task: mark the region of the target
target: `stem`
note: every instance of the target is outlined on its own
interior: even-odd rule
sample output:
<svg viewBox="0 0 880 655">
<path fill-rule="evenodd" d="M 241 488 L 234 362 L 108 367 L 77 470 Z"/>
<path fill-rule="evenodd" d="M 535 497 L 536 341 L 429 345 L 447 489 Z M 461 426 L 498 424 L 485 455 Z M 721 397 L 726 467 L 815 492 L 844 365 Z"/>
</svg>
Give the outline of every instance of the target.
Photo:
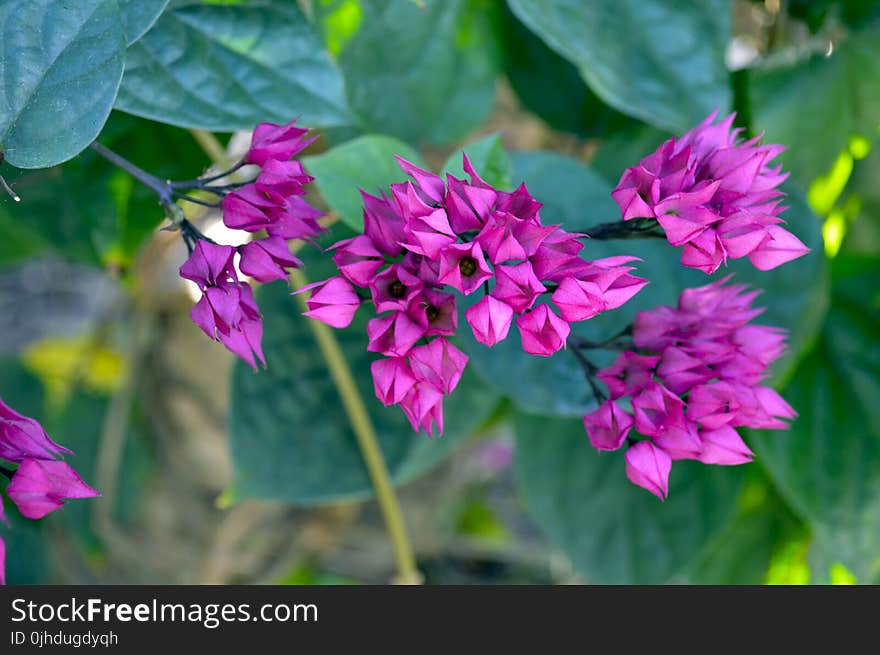
<svg viewBox="0 0 880 655">
<path fill-rule="evenodd" d="M 665 234 L 656 219 L 650 218 L 638 218 L 628 221 L 618 221 L 599 224 L 587 230 L 583 234 L 587 237 L 598 240 L 641 238 L 665 238 Z"/>
<path fill-rule="evenodd" d="M 633 332 L 633 326 L 630 324 L 624 328 L 618 333 L 601 342 L 595 342 L 585 339 L 577 337 L 570 337 L 567 342 L 577 349 L 619 349 L 609 347 L 616 345 L 618 341 L 624 337 L 631 336 Z M 632 343 L 628 341 L 624 345 L 628 346 Z"/>
<path fill-rule="evenodd" d="M 1 188 L 12 197 L 15 202 L 19 202 L 22 200 L 9 185 L 3 177 L 4 176 L 0 175 L 0 188 Z"/>
<path fill-rule="evenodd" d="M 88 146 L 101 156 L 119 168 L 125 171 L 152 190 L 158 195 L 163 206 L 167 206 L 173 203 L 172 192 L 169 184 L 135 165 L 123 157 L 95 141 Z"/>
<path fill-rule="evenodd" d="M 397 570 L 396 582 L 400 584 L 421 584 L 422 578 L 417 568 L 414 554 L 397 497 L 374 429 L 367 410 L 335 335 L 329 327 L 315 320 L 309 320 L 308 324 L 324 357 L 341 398 L 371 480 L 393 549 Z M 194 137 L 215 164 L 221 167 L 227 165 L 228 158 L 220 143 L 213 134 L 199 130 L 190 130 Z M 305 275 L 299 270 L 293 270 L 290 277 L 292 284 L 298 289 L 309 283 Z M 307 309 L 303 295 L 298 293 L 296 300 L 303 308 Z"/>
<path fill-rule="evenodd" d="M 597 403 L 602 403 L 605 399 L 605 394 L 599 389 L 594 376 L 598 372 L 598 368 L 572 343 L 573 347 L 570 350 L 574 355 L 583 368 L 586 379 L 590 387 L 594 397 Z"/>
<path fill-rule="evenodd" d="M 373 427 L 368 412 L 354 380 L 351 370 L 331 329 L 320 321 L 308 320 L 309 325 L 324 357 L 340 395 L 376 493 L 376 497 L 390 537 L 398 569 L 397 582 L 401 584 L 419 584 L 421 579 L 396 495 Z M 294 270 L 291 274 L 291 281 L 298 289 L 310 282 L 300 270 Z M 304 297 L 300 293 L 295 297 L 303 309 L 308 309 Z"/>
</svg>

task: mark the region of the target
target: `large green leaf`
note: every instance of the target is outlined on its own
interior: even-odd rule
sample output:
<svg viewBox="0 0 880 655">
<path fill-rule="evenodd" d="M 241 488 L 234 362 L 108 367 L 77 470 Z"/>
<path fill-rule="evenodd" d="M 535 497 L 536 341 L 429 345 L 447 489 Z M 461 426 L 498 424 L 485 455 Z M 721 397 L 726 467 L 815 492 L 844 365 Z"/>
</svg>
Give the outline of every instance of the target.
<svg viewBox="0 0 880 655">
<path fill-rule="evenodd" d="M 619 111 L 657 126 L 675 131 L 687 129 L 716 108 L 726 112 L 732 101 L 724 55 L 731 29 L 731 4 L 725 0 L 709 0 L 698 3 L 686 3 L 658 0 L 508 0 L 508 4 L 520 20 L 538 35 L 554 50 L 577 66 L 581 74 L 596 94 Z"/>
<path fill-rule="evenodd" d="M 407 0 L 360 0 L 355 33 L 342 43 L 339 63 L 345 75 L 347 95 L 352 108 L 361 118 L 365 129 L 388 133 L 413 143 L 445 143 L 459 139 L 478 126 L 489 113 L 493 100 L 498 59 L 493 19 L 495 15 L 492 4 L 484 0 L 428 0 L 418 3 Z M 342 2 L 321 3 L 316 8 L 320 16 L 332 15 Z"/>
<path fill-rule="evenodd" d="M 65 161 L 80 152 L 98 135 L 112 108 L 122 77 L 125 46 L 122 21 L 117 0 L 83 0 L 61 3 L 51 0 L 10 0 L 0 5 L 0 147 L 9 163 L 20 168 L 43 168 Z"/>
<path fill-rule="evenodd" d="M 517 19 L 509 9 L 505 8 L 502 36 L 505 59 L 505 72 L 516 94 L 525 107 L 547 122 L 553 128 L 586 136 L 597 136 L 606 137 L 609 133 L 635 123 L 630 118 L 610 108 L 591 91 L 576 67 L 551 49 Z"/>
<path fill-rule="evenodd" d="M 124 79 L 115 107 L 131 113 L 175 125 L 219 131 L 248 128 L 262 121 L 287 122 L 301 114 L 303 124 L 325 127 L 349 124 L 352 119 L 344 101 L 342 77 L 296 4 L 277 1 L 251 6 L 226 6 L 200 5 L 184 6 L 165 12 L 149 32 L 128 50 Z"/>
<path fill-rule="evenodd" d="M 132 44 L 139 39 L 151 28 L 168 4 L 170 0 L 118 0 L 125 35 L 128 46 Z"/>
<path fill-rule="evenodd" d="M 335 147 L 321 154 L 302 158 L 305 166 L 314 177 L 319 190 L 330 207 L 337 212 L 346 224 L 359 232 L 363 230 L 362 201 L 360 190 L 376 195 L 381 191 L 388 193 L 387 185 L 409 179 L 393 156 L 398 155 L 420 166 L 424 165 L 419 154 L 408 145 L 392 137 L 380 135 L 366 135 Z"/>
<path fill-rule="evenodd" d="M 801 364 L 785 393 L 787 399 L 800 414 L 789 431 L 760 433 L 753 438 L 757 451 L 781 491 L 796 510 L 812 527 L 818 548 L 826 553 L 825 559 L 837 558 L 862 582 L 880 581 L 880 311 L 847 297 L 836 296 L 817 347 Z M 861 292 L 866 299 L 880 287 L 880 270 L 875 267 L 872 275 L 861 278 Z"/>
<path fill-rule="evenodd" d="M 237 365 L 233 374 L 230 419 L 230 441 L 235 471 L 234 496 L 258 497 L 305 505 L 368 498 L 373 489 L 338 393 L 305 319 L 283 283 L 263 287 L 257 298 L 264 316 L 265 332 L 263 344 L 269 368 L 256 374 L 244 365 Z M 376 356 L 366 351 L 365 321 L 370 308 L 364 306 L 352 326 L 335 333 L 366 404 L 394 483 L 404 483 L 427 471 L 470 434 L 491 411 L 497 398 L 467 371 L 457 389 L 445 401 L 445 434 L 433 439 L 414 433 L 399 407 L 383 407 L 375 397 L 369 367 Z"/>
<path fill-rule="evenodd" d="M 627 481 L 622 453 L 600 454 L 591 447 L 580 421 L 521 415 L 516 418 L 516 471 L 519 490 L 529 514 L 548 536 L 553 544 L 567 555 L 576 569 L 592 584 L 652 584 L 666 582 L 681 572 L 702 553 L 734 515 L 742 474 L 741 467 L 715 467 L 693 462 L 675 462 L 671 473 L 668 498 L 665 502 Z"/>
<path fill-rule="evenodd" d="M 636 263 L 638 274 L 648 279 L 650 284 L 622 308 L 573 326 L 575 333 L 590 339 L 602 340 L 616 333 L 633 320 L 637 311 L 663 304 L 674 304 L 683 288 L 703 285 L 716 278 L 734 271 L 735 279 L 765 290 L 762 301 L 768 309 L 759 321 L 791 329 L 789 355 L 773 369 L 780 378 L 789 372 L 818 329 L 827 305 L 826 262 L 821 249 L 820 225 L 795 187 L 785 187 L 789 192 L 789 228 L 815 250 L 809 256 L 768 272 L 758 272 L 746 261 L 736 261 L 712 278 L 679 264 L 680 251 L 662 240 L 590 241 L 581 253 L 587 260 L 625 254 L 639 257 L 644 261 Z M 490 349 L 476 343 L 466 329 L 460 332 L 463 346 L 472 358 L 472 364 L 480 376 L 514 401 L 522 409 L 536 413 L 571 416 L 581 415 L 593 405 L 592 395 L 575 357 L 563 351 L 550 358 L 534 357 L 523 352 L 514 327 L 509 338 Z M 558 153 L 513 153 L 514 183 L 526 179 L 530 191 L 544 206 L 541 211 L 542 220 L 548 224 L 560 223 L 564 229 L 575 232 L 620 216 L 619 210 L 610 197 L 610 186 L 587 166 Z M 610 363 L 613 353 L 598 352 L 593 355 L 594 363 L 600 366 Z M 475 302 L 480 296 L 474 293 L 470 300 Z"/>
<path fill-rule="evenodd" d="M 752 80 L 753 126 L 756 131 L 765 131 L 767 140 L 785 144 L 789 148 L 780 158 L 801 182 L 807 183 L 830 168 L 840 152 L 846 148 L 849 137 L 855 133 L 876 140 L 880 126 L 880 29 L 871 29 L 851 36 L 837 45 L 830 57 L 816 55 L 807 60 L 783 67 L 754 71 Z"/>
</svg>

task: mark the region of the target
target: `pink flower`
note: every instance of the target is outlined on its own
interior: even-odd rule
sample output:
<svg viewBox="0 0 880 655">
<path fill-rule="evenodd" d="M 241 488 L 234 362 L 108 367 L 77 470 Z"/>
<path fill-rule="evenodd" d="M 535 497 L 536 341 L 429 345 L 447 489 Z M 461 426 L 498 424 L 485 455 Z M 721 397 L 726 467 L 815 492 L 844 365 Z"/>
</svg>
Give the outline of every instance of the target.
<svg viewBox="0 0 880 655">
<path fill-rule="evenodd" d="M 458 322 L 458 315 L 456 307 L 456 300 L 454 295 L 425 287 L 419 295 L 415 296 L 407 309 L 408 316 L 415 321 L 418 326 L 424 330 L 424 336 L 451 336 L 455 334 Z"/>
<path fill-rule="evenodd" d="M 538 296 L 547 290 L 536 277 L 530 262 L 525 261 L 515 265 L 500 265 L 495 268 L 496 283 L 491 295 L 509 305 L 519 315 L 533 306 Z"/>
<path fill-rule="evenodd" d="M 521 335 L 523 350 L 528 353 L 541 356 L 549 356 L 563 348 L 570 331 L 570 325 L 551 311 L 547 305 L 541 304 L 532 311 L 519 317 L 516 322 Z"/>
<path fill-rule="evenodd" d="M 286 197 L 305 194 L 304 186 L 315 179 L 306 173 L 299 161 L 282 161 L 270 159 L 264 163 L 255 183 L 257 189 L 264 192 L 273 192 Z"/>
<path fill-rule="evenodd" d="M 377 197 L 361 191 L 364 204 L 363 218 L 364 222 L 364 235 L 368 237 L 381 253 L 390 257 L 396 257 L 403 249 L 402 244 L 405 240 L 403 219 L 396 211 L 386 196 Z"/>
<path fill-rule="evenodd" d="M 416 383 L 416 379 L 406 359 L 401 357 L 378 359 L 371 364 L 371 370 L 376 396 L 384 406 L 400 403 Z"/>
<path fill-rule="evenodd" d="M 353 238 L 338 242 L 329 249 L 335 251 L 333 259 L 342 275 L 354 284 L 361 287 L 368 286 L 377 272 L 385 264 L 382 254 L 371 239 L 363 234 Z"/>
<path fill-rule="evenodd" d="M 597 409 L 583 417 L 584 426 L 591 443 L 598 450 L 605 450 L 612 451 L 620 448 L 634 424 L 634 417 L 626 412 L 615 401 L 609 400 L 601 404 Z"/>
<path fill-rule="evenodd" d="M 300 288 L 294 293 L 298 294 L 308 290 L 312 292 L 306 302 L 308 309 L 303 315 L 320 321 L 332 327 L 341 328 L 347 327 L 353 319 L 355 313 L 360 305 L 360 299 L 350 284 L 344 279 L 340 277 L 332 277 L 327 280 L 310 284 Z"/>
<path fill-rule="evenodd" d="M 399 357 L 406 356 L 418 340 L 424 335 L 425 331 L 404 312 L 397 311 L 390 314 L 369 320 L 367 324 L 367 333 L 369 340 L 367 350 L 371 352 L 377 352 L 390 357 Z"/>
<path fill-rule="evenodd" d="M 449 245 L 439 251 L 440 269 L 438 279 L 440 283 L 447 284 L 467 295 L 477 290 L 484 282 L 492 277 L 493 273 L 485 261 L 481 247 L 477 242 Z"/>
<path fill-rule="evenodd" d="M 606 384 L 612 399 L 635 395 L 644 389 L 652 379 L 660 358 L 656 356 L 643 356 L 628 350 L 619 355 L 612 365 L 600 371 L 596 377 Z"/>
<path fill-rule="evenodd" d="M 668 495 L 668 479 L 671 468 L 671 457 L 648 441 L 640 441 L 630 447 L 625 454 L 627 477 L 631 482 L 648 490 L 662 500 L 665 500 Z"/>
<path fill-rule="evenodd" d="M 248 184 L 225 196 L 222 203 L 224 224 L 229 228 L 254 232 L 264 229 L 271 235 L 289 239 L 308 239 L 325 230 L 316 221 L 323 214 L 309 205 L 306 201 L 298 197 L 285 197 L 274 191 L 258 189 L 255 184 Z"/>
<path fill-rule="evenodd" d="M 255 369 L 257 357 L 265 366 L 265 359 L 261 350 L 262 328 L 260 314 L 249 285 L 238 280 L 232 263 L 235 249 L 230 246 L 222 246 L 199 239 L 188 259 L 180 268 L 180 275 L 195 282 L 203 291 L 202 297 L 191 310 L 191 317 L 194 323 L 202 329 L 209 338 L 221 342 L 232 352 L 241 357 Z"/>
<path fill-rule="evenodd" d="M 570 322 L 574 322 L 586 320 L 595 316 L 602 312 L 606 307 L 603 292 L 594 282 L 585 282 L 572 277 L 565 277 L 551 297 L 553 303 L 558 309 L 563 319 Z"/>
<path fill-rule="evenodd" d="M 733 465 L 749 462 L 753 455 L 734 428 L 782 429 L 797 414 L 776 391 L 759 384 L 766 376 L 766 368 L 783 353 L 785 333 L 777 328 L 748 324 L 763 310 L 751 306 L 758 294 L 742 285 L 728 285 L 724 279 L 701 287 L 682 291 L 676 307 L 662 306 L 637 315 L 633 328 L 633 343 L 645 354 L 626 351 L 610 366 L 600 371 L 596 376 L 608 386 L 612 399 L 630 397 L 636 431 L 648 437 L 652 451 L 662 452 L 668 460 L 693 459 L 709 464 Z M 587 417 L 595 426 L 594 430 L 608 429 L 598 447 L 617 443 L 612 437 L 618 434 L 609 429 L 610 416 L 603 406 L 603 414 L 595 412 Z M 642 485 L 657 493 L 654 487 L 639 480 Z"/>
<path fill-rule="evenodd" d="M 47 434 L 40 423 L 15 411 L 0 399 L 0 459 L 15 463 L 19 463 L 27 458 L 51 459 L 63 453 L 70 454 L 69 450 L 53 441 Z"/>
<path fill-rule="evenodd" d="M 201 240 L 196 245 L 186 262 L 179 269 L 180 276 L 196 283 L 202 289 L 208 286 L 215 286 L 222 282 L 235 278 L 235 271 L 233 263 L 235 249 L 230 246 L 224 246 Z"/>
<path fill-rule="evenodd" d="M 415 347 L 410 351 L 409 360 L 414 375 L 418 381 L 428 382 L 440 390 L 443 394 L 448 395 L 455 389 L 462 375 L 469 358 L 445 339 L 441 337 L 431 341 L 426 345 Z"/>
<path fill-rule="evenodd" d="M 287 268 L 300 268 L 303 262 L 291 254 L 286 241 L 279 237 L 268 237 L 263 239 L 256 240 L 239 247 L 241 257 L 239 265 L 241 272 L 261 282 L 270 282 L 276 280 L 287 280 Z"/>
<path fill-rule="evenodd" d="M 412 301 L 423 289 L 422 281 L 399 264 L 393 264 L 381 273 L 375 276 L 368 285 L 371 293 L 376 313 L 398 310 L 406 310 Z"/>
<path fill-rule="evenodd" d="M 439 435 L 443 433 L 443 421 L 442 392 L 431 384 L 426 382 L 416 383 L 400 404 L 414 431 L 423 431 L 429 436 L 433 436 L 435 425 Z"/>
<path fill-rule="evenodd" d="M 724 425 L 713 430 L 701 430 L 700 435 L 702 446 L 698 460 L 706 464 L 735 465 L 751 462 L 753 454 L 743 441 L 737 432 L 730 426 Z"/>
<path fill-rule="evenodd" d="M 728 260 L 748 256 L 757 269 L 768 270 L 805 254 L 810 251 L 799 239 L 779 226 L 782 209 L 778 200 L 783 194 L 777 188 L 788 176 L 771 163 L 784 149 L 779 145 L 758 145 L 759 138 L 743 141 L 738 138 L 740 129 L 732 129 L 733 114 L 716 124 L 714 112 L 699 125 L 678 139 L 671 139 L 634 167 L 627 169 L 612 194 L 626 221 L 636 218 L 655 218 L 663 228 L 670 244 L 683 247 L 681 264 L 712 273 Z"/>
<path fill-rule="evenodd" d="M 278 125 L 271 123 L 262 123 L 257 125 L 254 130 L 250 148 L 245 157 L 245 162 L 263 166 L 269 159 L 282 160 L 287 160 L 309 145 L 314 140 L 303 138 L 309 130 L 295 127 L 296 120 L 284 125 Z"/>
<path fill-rule="evenodd" d="M 22 461 L 7 487 L 6 493 L 16 505 L 23 516 L 32 519 L 38 519 L 63 506 L 63 500 L 75 498 L 86 498 L 100 496 L 98 492 L 86 484 L 67 463 L 59 461 L 27 458 Z"/>
<path fill-rule="evenodd" d="M 490 347 L 503 340 L 507 337 L 514 313 L 513 309 L 506 303 L 489 294 L 465 311 L 465 317 L 472 330 L 474 336 L 477 341 Z"/>
</svg>

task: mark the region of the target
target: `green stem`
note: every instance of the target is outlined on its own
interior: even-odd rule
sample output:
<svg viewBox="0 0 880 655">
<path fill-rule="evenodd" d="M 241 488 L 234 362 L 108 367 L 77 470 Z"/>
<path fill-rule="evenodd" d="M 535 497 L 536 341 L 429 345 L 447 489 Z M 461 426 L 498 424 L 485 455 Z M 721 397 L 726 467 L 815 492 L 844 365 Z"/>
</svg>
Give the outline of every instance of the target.
<svg viewBox="0 0 880 655">
<path fill-rule="evenodd" d="M 328 367 L 341 398 L 371 480 L 393 549 L 397 570 L 395 581 L 399 584 L 421 584 L 422 578 L 417 568 L 414 554 L 397 497 L 369 414 L 355 382 L 354 377 L 334 334 L 327 325 L 310 319 L 309 325 Z M 195 139 L 215 164 L 222 167 L 227 165 L 227 155 L 213 134 L 199 130 L 190 130 Z M 291 281 L 298 289 L 308 284 L 308 279 L 300 270 L 294 270 L 291 274 Z M 307 309 L 304 296 L 300 294 L 295 297 L 303 308 Z"/>
<path fill-rule="evenodd" d="M 309 325 L 324 357 L 341 398 L 373 485 L 394 551 L 398 574 L 396 581 L 400 584 L 420 584 L 421 580 L 400 507 L 377 437 L 364 402 L 355 383 L 353 375 L 335 336 L 330 328 L 319 321 L 308 320 Z M 291 274 L 291 282 L 299 289 L 309 283 L 302 271 L 294 270 Z M 296 295 L 297 300 L 304 310 L 308 310 L 303 295 Z"/>
</svg>

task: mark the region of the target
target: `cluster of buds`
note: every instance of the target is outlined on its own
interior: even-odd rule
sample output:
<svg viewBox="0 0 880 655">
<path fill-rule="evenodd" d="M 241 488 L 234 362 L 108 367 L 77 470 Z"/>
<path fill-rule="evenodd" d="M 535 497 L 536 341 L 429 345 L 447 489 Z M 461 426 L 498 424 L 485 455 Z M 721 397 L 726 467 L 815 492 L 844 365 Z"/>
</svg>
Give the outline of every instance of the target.
<svg viewBox="0 0 880 655">
<path fill-rule="evenodd" d="M 786 208 L 780 204 L 783 193 L 776 188 L 788 177 L 779 166 L 771 167 L 771 161 L 785 149 L 779 145 L 758 145 L 759 137 L 746 141 L 739 140 L 740 129 L 732 129 L 734 114 L 715 124 L 715 112 L 680 138 L 671 138 L 637 165 L 626 170 L 612 195 L 622 211 L 624 220 L 653 219 L 660 224 L 671 246 L 683 246 L 681 264 L 712 274 L 729 259 L 747 257 L 757 269 L 768 270 L 806 254 L 809 250 L 800 240 L 781 226 L 784 221 L 778 215 Z"/>
<path fill-rule="evenodd" d="M 368 350 L 385 356 L 371 365 L 377 398 L 386 405 L 399 404 L 415 429 L 433 434 L 433 425 L 442 433 L 442 398 L 455 388 L 469 359 L 445 338 L 455 334 L 458 323 L 455 291 L 466 296 L 478 292 L 485 294 L 463 314 L 476 340 L 489 347 L 506 338 L 513 322 L 517 326 L 525 352 L 548 357 L 565 346 L 571 322 L 582 321 L 623 305 L 647 283 L 630 274 L 633 257 L 617 257 L 588 262 L 579 256 L 582 235 L 567 232 L 556 225 L 543 225 L 539 215 L 540 205 L 522 185 L 511 193 L 498 190 L 480 178 L 465 154 L 463 164 L 470 181 L 447 175 L 445 180 L 398 157 L 399 164 L 412 180 L 390 186 L 390 196 L 364 194 L 364 234 L 331 246 L 340 275 L 309 286 L 308 315 L 337 328 L 349 325 L 362 300 L 355 287 L 367 290 L 377 315 L 367 323 Z M 546 295 L 550 303 L 538 301 Z"/>
<path fill-rule="evenodd" d="M 18 468 L 12 470 L 0 465 L 0 474 L 10 479 L 5 492 L 24 517 L 34 520 L 39 519 L 63 506 L 64 500 L 100 496 L 98 492 L 86 484 L 68 464 L 57 458 L 61 455 L 73 453 L 52 440 L 36 420 L 19 414 L 0 399 L 0 460 Z M 0 584 L 5 584 L 5 543 L 0 537 Z M 0 521 L 6 522 L 2 500 L 0 495 Z"/>
<path fill-rule="evenodd" d="M 300 162 L 290 159 L 312 142 L 305 129 L 295 127 L 295 122 L 281 126 L 265 122 L 255 127 L 250 148 L 241 162 L 231 169 L 206 180 L 200 180 L 196 188 L 222 196 L 223 221 L 227 228 L 265 235 L 237 247 L 214 244 L 186 221 L 181 226 L 181 231 L 190 251 L 190 256 L 180 269 L 180 275 L 198 285 L 203 295 L 191 312 L 192 319 L 209 337 L 221 343 L 256 369 L 257 360 L 266 365 L 262 349 L 262 320 L 249 284 L 239 278 L 239 272 L 261 282 L 287 279 L 289 269 L 301 266 L 300 260 L 291 254 L 288 241 L 310 239 L 323 231 L 317 220 L 322 214 L 304 199 L 305 186 L 314 179 L 305 172 Z M 260 172 L 253 181 L 222 186 L 210 186 L 203 183 L 228 175 L 245 164 L 260 165 Z"/>
<path fill-rule="evenodd" d="M 668 493 L 668 477 L 673 459 L 692 459 L 711 464 L 733 465 L 750 461 L 753 455 L 736 431 L 736 427 L 783 429 L 796 414 L 775 390 L 762 385 L 768 366 L 784 352 L 784 330 L 749 323 L 764 310 L 751 306 L 758 293 L 740 285 L 726 285 L 727 278 L 703 287 L 682 291 L 677 307 L 663 306 L 638 313 L 632 330 L 634 350 L 623 351 L 612 365 L 598 372 L 597 376 L 607 387 L 610 398 L 584 417 L 584 424 L 592 445 L 599 450 L 618 450 L 627 440 L 631 443 L 625 455 L 628 479 L 664 499 Z M 637 441 L 627 437 L 632 429 L 648 439 Z"/>
</svg>

